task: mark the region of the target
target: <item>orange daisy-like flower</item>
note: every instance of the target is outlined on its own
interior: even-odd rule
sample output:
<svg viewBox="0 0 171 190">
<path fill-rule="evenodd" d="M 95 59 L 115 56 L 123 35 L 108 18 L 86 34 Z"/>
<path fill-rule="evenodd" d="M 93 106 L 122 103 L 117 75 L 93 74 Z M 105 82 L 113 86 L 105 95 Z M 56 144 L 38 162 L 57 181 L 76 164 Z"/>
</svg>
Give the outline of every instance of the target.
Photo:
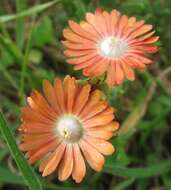
<svg viewBox="0 0 171 190">
<path fill-rule="evenodd" d="M 114 131 L 118 129 L 119 125 L 118 122 L 114 121 L 114 109 L 108 105 L 106 101 L 102 99 L 102 93 L 98 90 L 92 90 L 90 84 L 81 84 L 73 78 L 66 76 L 63 82 L 58 79 L 56 79 L 53 86 L 49 81 L 45 80 L 43 84 L 44 97 L 37 91 L 35 89 L 27 99 L 29 105 L 22 109 L 22 125 L 19 130 L 22 135 L 22 142 L 20 145 L 20 150 L 27 152 L 29 163 L 33 164 L 38 160 L 42 159 L 39 169 L 43 176 L 46 176 L 58 169 L 58 178 L 62 181 L 67 179 L 71 175 L 77 183 L 81 182 L 86 172 L 85 159 L 93 169 L 97 171 L 101 171 L 104 164 L 104 155 L 111 155 L 115 150 L 112 144 L 107 141 L 109 139 L 113 136 Z"/>
<path fill-rule="evenodd" d="M 79 25 L 73 21 L 69 21 L 69 29 L 64 29 L 63 34 L 66 40 L 62 42 L 66 48 L 64 54 L 68 57 L 67 62 L 74 65 L 75 70 L 83 69 L 83 74 L 86 76 L 99 76 L 106 72 L 107 72 L 107 83 L 111 86 L 120 84 L 124 79 L 125 77 L 130 80 L 134 80 L 135 79 L 133 68 L 144 68 L 146 64 L 151 64 L 153 61 L 146 57 L 145 56 L 146 53 L 153 53 L 159 50 L 155 45 L 151 44 L 155 42 L 160 38 L 157 36 L 153 36 L 154 32 L 151 25 L 144 24 L 144 20 L 137 21 L 135 17 L 129 17 L 125 15 L 121 15 L 121 13 L 116 10 L 112 10 L 111 13 L 97 9 L 95 14 L 91 13 L 86 13 L 86 21 L 81 21 Z"/>
</svg>

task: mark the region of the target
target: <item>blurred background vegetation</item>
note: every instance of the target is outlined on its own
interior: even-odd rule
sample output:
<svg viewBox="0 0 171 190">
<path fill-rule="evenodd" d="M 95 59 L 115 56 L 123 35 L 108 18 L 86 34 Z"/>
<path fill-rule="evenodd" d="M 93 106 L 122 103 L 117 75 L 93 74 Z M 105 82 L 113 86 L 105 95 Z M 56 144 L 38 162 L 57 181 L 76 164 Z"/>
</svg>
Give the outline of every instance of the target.
<svg viewBox="0 0 171 190">
<path fill-rule="evenodd" d="M 81 72 L 74 71 L 72 66 L 68 65 L 63 54 L 63 48 L 61 44 L 62 36 L 62 30 L 66 27 L 69 19 L 80 21 L 84 16 L 87 11 L 94 11 L 96 7 L 101 7 L 107 10 L 117 9 L 123 13 L 131 16 L 135 16 L 139 19 L 144 19 L 148 24 L 153 24 L 157 34 L 160 36 L 160 52 L 153 56 L 155 64 L 151 65 L 145 70 L 136 73 L 136 82 L 125 81 L 123 85 L 112 89 L 106 93 L 110 102 L 117 110 L 117 117 L 122 125 L 117 137 L 111 140 L 116 147 L 116 154 L 108 157 L 103 172 L 96 173 L 89 169 L 85 179 L 81 184 L 77 185 L 71 180 L 61 183 L 56 179 L 56 176 L 51 176 L 45 180 L 41 181 L 43 185 L 43 189 L 70 190 L 128 190 L 171 190 L 171 81 L 171 4 L 171 0 L 56 0 L 52 1 L 44 0 L 0 0 L 0 108 L 7 120 L 10 129 L 17 142 L 19 141 L 18 135 L 16 131 L 20 124 L 20 107 L 25 105 L 25 98 L 30 92 L 32 88 L 41 89 L 42 79 L 48 79 L 52 82 L 55 77 L 62 77 L 68 74 L 75 76 L 78 78 L 83 78 Z M 7 146 L 1 134 L 0 147 L 0 189 L 5 190 L 23 190 L 28 189 L 25 185 L 23 178 L 11 155 Z M 37 165 L 34 169 L 38 176 Z"/>
</svg>

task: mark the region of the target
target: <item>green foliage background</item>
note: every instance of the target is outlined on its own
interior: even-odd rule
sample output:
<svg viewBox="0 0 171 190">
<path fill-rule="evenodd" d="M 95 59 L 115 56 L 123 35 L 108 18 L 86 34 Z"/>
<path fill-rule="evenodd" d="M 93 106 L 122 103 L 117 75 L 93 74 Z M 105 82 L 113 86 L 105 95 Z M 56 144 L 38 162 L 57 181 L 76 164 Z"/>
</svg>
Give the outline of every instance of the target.
<svg viewBox="0 0 171 190">
<path fill-rule="evenodd" d="M 171 190 L 171 71 L 171 4 L 171 0 L 54 0 L 50 1 L 44 0 L 0 0 L 0 106 L 1 110 L 4 114 L 8 124 L 7 125 L 2 115 L 0 118 L 1 133 L 0 140 L 0 189 L 4 190 L 8 189 L 17 190 L 31 189 L 39 190 L 43 185 L 43 189 L 66 190 L 128 190 Z M 103 171 L 97 174 L 88 168 L 86 179 L 80 184 L 76 185 L 71 179 L 61 184 L 54 175 L 43 180 L 37 170 L 37 166 L 33 167 L 35 174 L 27 164 L 22 154 L 18 153 L 17 147 L 14 142 L 20 142 L 16 130 L 20 124 L 20 106 L 25 105 L 25 98 L 30 92 L 32 88 L 41 89 L 42 79 L 48 79 L 52 82 L 55 77 L 64 77 L 67 73 L 78 78 L 83 78 L 81 72 L 74 71 L 72 66 L 68 65 L 63 54 L 63 48 L 61 44 L 62 36 L 62 30 L 66 27 L 69 19 L 80 21 L 84 16 L 87 11 L 93 11 L 99 6 L 107 10 L 117 9 L 123 13 L 131 16 L 135 16 L 139 19 L 144 19 L 148 24 L 153 24 L 157 34 L 160 36 L 160 52 L 153 56 L 155 64 L 148 66 L 146 70 L 136 72 L 136 82 L 126 81 L 120 86 L 105 92 L 110 102 L 117 110 L 117 117 L 122 125 L 117 137 L 112 140 L 117 149 L 116 154 L 108 157 Z M 102 84 L 99 88 L 105 88 Z"/>
</svg>

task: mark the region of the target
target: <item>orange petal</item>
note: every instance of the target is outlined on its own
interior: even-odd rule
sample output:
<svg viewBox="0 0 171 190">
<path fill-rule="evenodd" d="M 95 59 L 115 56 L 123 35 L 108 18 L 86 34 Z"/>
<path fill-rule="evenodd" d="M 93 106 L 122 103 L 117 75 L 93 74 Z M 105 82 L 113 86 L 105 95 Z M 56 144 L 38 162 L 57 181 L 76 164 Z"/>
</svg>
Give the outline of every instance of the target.
<svg viewBox="0 0 171 190">
<path fill-rule="evenodd" d="M 87 84 L 88 85 L 84 85 L 81 89 L 80 92 L 76 98 L 75 103 L 75 105 L 73 111 L 75 114 L 79 114 L 87 101 L 89 97 L 90 89 L 91 91 L 91 86 Z"/>
<path fill-rule="evenodd" d="M 24 141 L 32 141 L 40 139 L 47 139 L 52 137 L 50 136 L 54 136 L 52 133 L 52 131 L 48 133 L 38 134 L 27 134 L 27 133 L 22 135 Z"/>
<path fill-rule="evenodd" d="M 89 112 L 90 110 L 91 112 L 92 107 L 93 107 L 99 102 L 102 95 L 101 91 L 99 90 L 93 90 L 95 91 L 91 92 L 90 97 L 86 105 L 82 111 L 81 110 L 80 117 L 84 118 Z"/>
<path fill-rule="evenodd" d="M 43 172 L 43 171 L 48 163 L 54 155 L 54 151 L 53 153 L 49 153 L 46 158 L 45 160 L 44 158 L 43 162 L 42 160 L 39 166 L 39 172 Z"/>
<path fill-rule="evenodd" d="M 103 59 L 101 56 L 97 55 L 95 56 L 91 59 L 89 61 L 78 64 L 74 67 L 75 70 L 79 70 L 87 67 L 90 67 L 99 61 Z"/>
<path fill-rule="evenodd" d="M 106 102 L 107 101 L 102 101 L 100 102 L 93 107 L 92 108 L 87 114 L 88 115 L 84 116 L 83 121 L 85 121 L 98 114 L 104 110 L 108 105 Z"/>
<path fill-rule="evenodd" d="M 110 143 L 102 139 L 94 138 L 95 137 L 86 136 L 86 141 L 98 151 L 104 155 L 109 155 L 113 154 L 115 150 L 113 145 Z"/>
<path fill-rule="evenodd" d="M 122 15 L 119 21 L 117 35 L 119 37 L 121 37 L 124 29 L 127 25 L 128 21 L 128 17 L 126 15 Z"/>
<path fill-rule="evenodd" d="M 112 28 L 111 27 L 112 31 L 112 34 L 115 35 L 117 31 L 116 29 L 117 27 L 116 26 L 120 17 L 120 12 L 114 9 L 113 11 L 112 9 L 110 16 L 110 20 Z"/>
<path fill-rule="evenodd" d="M 121 60 L 121 65 L 124 72 L 127 78 L 127 79 L 132 81 L 135 80 L 135 76 L 134 72 L 130 66 L 123 60 L 122 62 Z"/>
<path fill-rule="evenodd" d="M 95 52 L 93 53 L 91 53 L 87 55 L 79 57 L 67 59 L 67 62 L 70 64 L 74 64 L 75 65 L 88 61 L 93 58 L 96 57 L 97 53 Z"/>
<path fill-rule="evenodd" d="M 69 41 L 76 43 L 84 44 L 88 44 L 87 43 L 92 45 L 95 43 L 87 39 L 76 34 L 70 30 L 68 29 L 64 29 L 63 32 L 64 37 Z"/>
<path fill-rule="evenodd" d="M 51 135 L 47 136 L 49 137 L 39 139 L 31 140 L 30 142 L 30 140 L 27 142 L 25 142 L 19 145 L 20 149 L 20 150 L 25 151 L 32 150 L 40 147 L 46 144 L 54 139 L 55 137 Z"/>
<path fill-rule="evenodd" d="M 105 130 L 113 132 L 119 129 L 119 123 L 115 121 L 112 121 L 112 122 L 106 125 L 100 126 L 95 129 L 96 131 L 96 129 L 99 130 Z"/>
<path fill-rule="evenodd" d="M 127 57 L 126 60 L 127 64 L 132 67 L 135 68 L 143 68 L 141 69 L 145 68 L 145 64 L 141 62 L 141 61 L 136 59 L 135 57 L 130 57 L 132 58 Z"/>
<path fill-rule="evenodd" d="M 61 80 L 57 79 L 56 79 L 54 83 L 54 87 L 56 96 L 58 103 L 59 106 L 62 111 L 62 112 L 66 112 L 64 111 L 66 110 L 65 105 L 64 93 L 63 86 Z"/>
<path fill-rule="evenodd" d="M 68 144 L 66 148 L 66 150 L 63 158 L 62 161 L 59 166 L 58 175 L 59 180 L 62 181 L 66 180 L 71 174 L 73 170 L 73 148 L 71 144 Z"/>
<path fill-rule="evenodd" d="M 151 29 L 152 31 L 152 25 L 144 25 L 142 26 L 133 32 L 132 32 L 130 36 L 131 38 L 135 38 L 145 33 L 150 31 Z"/>
<path fill-rule="evenodd" d="M 23 123 L 19 129 L 19 131 L 22 131 L 23 133 L 32 134 L 42 134 L 51 132 L 53 128 L 53 125 L 50 125 L 39 123 L 32 122 L 26 123 L 27 122 Z"/>
<path fill-rule="evenodd" d="M 98 24 L 98 27 L 101 31 L 103 34 L 103 36 L 108 36 L 107 27 L 106 26 L 106 22 L 102 14 L 102 12 L 96 12 L 95 14 L 96 26 L 96 28 Z"/>
<path fill-rule="evenodd" d="M 30 164 L 32 164 L 36 161 L 42 158 L 43 157 L 49 152 L 53 151 L 55 148 L 56 147 L 58 146 L 59 140 L 55 140 L 53 141 L 52 141 L 48 143 L 44 146 L 37 150 L 34 154 L 30 156 L 29 161 Z"/>
<path fill-rule="evenodd" d="M 70 20 L 69 23 L 69 25 L 73 32 L 74 32 L 79 35 L 92 41 L 95 39 L 96 39 L 96 35 L 94 35 L 91 33 L 87 31 L 86 31 L 81 27 L 80 26 L 80 25 L 75 22 Z"/>
<path fill-rule="evenodd" d="M 64 83 L 64 91 L 66 99 L 66 102 L 67 110 L 69 113 L 72 112 L 74 101 L 77 89 L 75 78 L 72 78 L 68 76 L 66 78 L 65 76 Z"/>
<path fill-rule="evenodd" d="M 119 63 L 115 63 L 115 71 L 117 71 L 113 74 L 115 74 L 115 84 L 119 85 L 120 84 L 121 84 L 124 78 L 124 74 L 122 69 L 121 66 L 120 60 L 116 61 Z"/>
<path fill-rule="evenodd" d="M 100 114 L 96 116 L 94 116 L 94 117 L 90 119 L 85 121 L 84 124 L 85 127 L 93 127 L 103 125 L 105 125 L 109 123 L 113 120 L 114 116 L 112 115 L 106 115 Z"/>
<path fill-rule="evenodd" d="M 94 148 L 86 142 L 84 141 L 83 140 L 80 144 L 80 146 L 85 157 L 87 161 L 91 167 L 93 169 L 98 172 L 102 170 L 104 163 L 104 157 Z"/>
<path fill-rule="evenodd" d="M 147 64 L 151 64 L 152 62 L 152 60 L 140 55 L 136 54 L 136 57 L 134 54 L 135 58 L 136 59 L 137 59 L 141 62 Z"/>
<path fill-rule="evenodd" d="M 61 143 L 57 148 L 55 152 L 54 151 L 53 155 L 49 161 L 48 159 L 48 161 L 43 171 L 43 172 L 42 176 L 46 176 L 50 174 L 56 169 L 60 162 L 64 153 L 66 146 L 65 144 Z"/>
<path fill-rule="evenodd" d="M 108 35 L 111 35 L 112 33 L 110 23 L 110 15 L 107 11 L 103 11 L 103 13 L 102 13 L 105 20 L 106 27 Z"/>
<path fill-rule="evenodd" d="M 82 154 L 78 145 L 76 143 L 73 148 L 74 160 L 74 166 L 72 174 L 73 179 L 78 183 L 80 183 L 84 177 L 86 173 L 86 168 L 84 160 Z"/>
<path fill-rule="evenodd" d="M 110 87 L 111 86 L 115 85 L 115 72 L 116 72 L 115 68 L 115 64 L 111 63 L 113 64 L 110 64 L 110 65 L 107 72 L 107 77 L 106 81 L 107 79 L 107 83 Z"/>
<path fill-rule="evenodd" d="M 54 119 L 55 119 L 57 115 L 54 111 L 49 105 L 45 99 L 38 91 L 34 90 L 33 90 L 30 97 L 27 98 L 28 103 L 32 109 L 37 111 L 46 117 L 48 117 L 48 118 L 53 120 Z"/>
<path fill-rule="evenodd" d="M 81 51 L 77 50 L 71 50 L 69 49 L 64 51 L 64 55 L 68 57 L 80 57 L 86 55 L 90 55 L 88 54 L 94 53 L 97 51 L 95 50 L 79 50 Z"/>
<path fill-rule="evenodd" d="M 84 44 L 79 44 L 68 41 L 62 41 L 62 43 L 65 47 L 70 49 L 73 50 L 92 50 L 96 49 L 96 46 L 91 44 L 86 44 L 82 45 Z"/>
<path fill-rule="evenodd" d="M 98 33 L 101 37 L 104 37 L 103 30 L 102 32 L 101 28 L 97 22 L 96 16 L 95 15 L 91 13 L 87 13 L 86 15 L 86 19 L 88 23 L 92 25 L 93 27 Z"/>
<path fill-rule="evenodd" d="M 54 89 L 50 82 L 48 80 L 44 80 L 43 83 L 43 89 L 45 96 L 47 100 L 54 110 L 58 113 L 60 113 L 60 109 L 58 104 L 57 101 Z"/>
<path fill-rule="evenodd" d="M 92 25 L 85 21 L 81 21 L 80 26 L 86 31 L 90 33 L 94 36 L 96 36 L 94 39 L 94 41 L 98 41 L 101 37 L 94 27 Z"/>
<path fill-rule="evenodd" d="M 155 53 L 160 49 L 158 47 L 149 45 L 136 45 L 133 47 L 145 53 Z M 149 64 L 150 64 L 153 62 L 151 61 Z"/>
<path fill-rule="evenodd" d="M 105 130 L 107 129 L 103 130 L 103 128 L 101 131 L 100 127 L 96 127 L 94 128 L 95 127 L 86 129 L 86 136 L 90 136 L 96 138 L 105 139 L 103 140 L 108 140 L 113 136 L 113 132 L 109 131 Z"/>
<path fill-rule="evenodd" d="M 49 126 L 53 124 L 53 121 L 50 119 L 42 115 L 38 112 L 37 112 L 34 110 L 33 110 L 27 106 L 25 108 L 24 106 L 21 110 L 22 113 L 21 117 L 24 122 L 32 123 L 33 122 L 45 124 L 49 125 Z"/>
<path fill-rule="evenodd" d="M 139 41 L 142 41 L 147 39 L 152 36 L 155 32 L 156 31 L 152 31 L 138 38 Z M 137 40 L 137 39 L 136 38 L 136 40 Z"/>
<path fill-rule="evenodd" d="M 136 18 L 135 17 L 131 17 L 129 18 L 128 19 L 127 25 L 123 30 L 123 34 L 125 34 L 130 28 L 134 28 L 132 27 L 134 26 L 136 22 Z"/>
<path fill-rule="evenodd" d="M 91 65 L 85 69 L 84 70 L 84 75 L 87 76 L 99 76 L 103 74 L 107 69 L 109 64 L 109 60 L 105 58 L 101 58 L 101 60 L 99 60 L 95 63 L 92 65 Z"/>
<path fill-rule="evenodd" d="M 135 22 L 133 26 L 131 27 L 128 28 L 130 29 L 125 30 L 124 37 L 127 38 L 128 38 L 128 36 L 131 36 L 131 32 L 132 33 L 136 30 L 140 28 L 144 25 L 144 21 L 142 20 Z M 129 37 L 129 38 L 130 38 L 131 37 Z"/>
</svg>

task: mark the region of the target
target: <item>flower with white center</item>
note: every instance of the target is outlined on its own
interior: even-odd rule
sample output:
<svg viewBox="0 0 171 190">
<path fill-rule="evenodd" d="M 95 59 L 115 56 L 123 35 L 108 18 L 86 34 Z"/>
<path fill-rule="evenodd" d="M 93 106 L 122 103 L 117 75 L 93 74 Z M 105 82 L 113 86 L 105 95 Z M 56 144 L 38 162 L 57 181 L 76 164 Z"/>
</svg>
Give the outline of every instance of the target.
<svg viewBox="0 0 171 190">
<path fill-rule="evenodd" d="M 49 175 L 57 170 L 59 180 L 63 181 L 71 176 L 78 183 L 82 181 L 86 173 L 86 168 L 85 161 L 87 161 L 92 168 L 97 171 L 101 171 L 104 164 L 104 155 L 111 155 L 115 150 L 112 144 L 107 141 L 109 139 L 113 136 L 114 132 L 118 129 L 119 125 L 114 119 L 114 109 L 108 105 L 106 101 L 102 99 L 102 93 L 98 90 L 92 90 L 89 84 L 80 85 L 74 78 L 67 76 L 63 81 L 56 79 L 53 86 L 49 81 L 45 80 L 43 86 L 44 96 L 37 91 L 33 90 L 30 97 L 27 97 L 28 105 L 22 109 L 22 124 L 19 130 L 22 138 L 21 139 L 20 149 L 26 153 L 29 163 L 32 164 L 41 159 L 39 169 L 43 176 Z"/>
<path fill-rule="evenodd" d="M 120 11 L 114 10 L 110 12 L 104 11 L 97 9 L 95 14 L 91 13 L 86 13 L 86 21 L 81 21 L 79 25 L 73 21 L 69 21 L 69 28 L 63 31 L 64 38 L 67 39 L 63 43 L 66 48 L 64 54 L 68 57 L 67 62 L 74 65 L 75 70 L 83 69 L 83 74 L 90 77 L 103 75 L 102 74 L 107 72 L 107 78 L 106 80 L 109 86 L 119 85 L 123 81 L 125 77 L 130 80 L 135 80 L 134 69 L 139 68 L 144 68 L 147 64 L 151 64 L 153 61 L 146 57 L 146 53 L 154 53 L 158 51 L 158 49 L 155 45 L 151 45 L 155 42 L 160 38 L 157 36 L 151 36 L 155 33 L 152 30 L 152 25 L 144 24 L 144 20 L 137 21 L 135 17 L 129 17 L 125 15 L 121 15 Z"/>
</svg>

